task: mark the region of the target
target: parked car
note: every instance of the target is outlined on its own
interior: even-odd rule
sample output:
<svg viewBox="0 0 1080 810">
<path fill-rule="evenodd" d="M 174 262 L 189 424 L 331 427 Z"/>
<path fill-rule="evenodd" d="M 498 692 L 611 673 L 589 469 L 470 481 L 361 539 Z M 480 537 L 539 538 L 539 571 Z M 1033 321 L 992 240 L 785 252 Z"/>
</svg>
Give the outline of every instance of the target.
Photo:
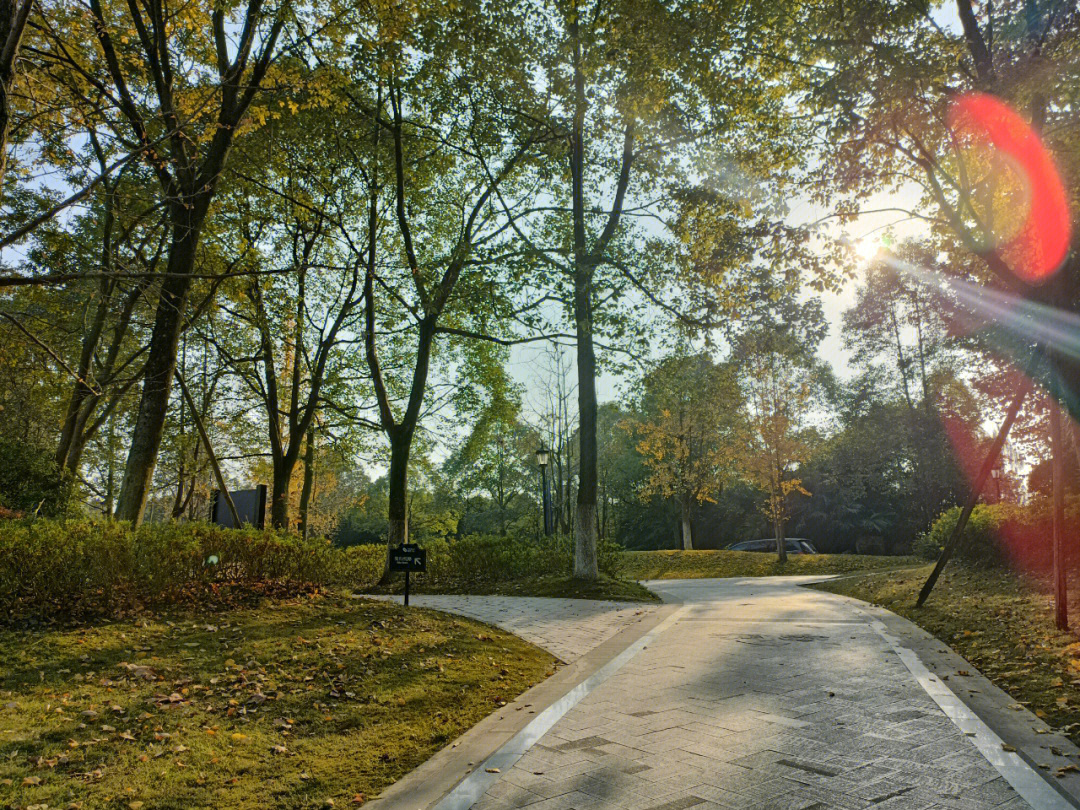
<svg viewBox="0 0 1080 810">
<path fill-rule="evenodd" d="M 728 550 L 758 552 L 777 552 L 777 542 L 774 538 L 744 541 L 727 546 Z M 788 554 L 818 554 L 816 548 L 807 540 L 800 538 L 785 538 L 786 550 Z"/>
</svg>

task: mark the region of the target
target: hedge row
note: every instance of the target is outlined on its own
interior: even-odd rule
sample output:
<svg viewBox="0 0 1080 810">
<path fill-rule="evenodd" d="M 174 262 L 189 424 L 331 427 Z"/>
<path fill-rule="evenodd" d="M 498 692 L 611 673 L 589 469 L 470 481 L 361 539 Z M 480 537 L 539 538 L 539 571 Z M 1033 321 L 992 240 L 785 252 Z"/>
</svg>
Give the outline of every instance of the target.
<svg viewBox="0 0 1080 810">
<path fill-rule="evenodd" d="M 1009 503 L 976 505 L 960 539 L 957 556 L 970 562 L 988 565 L 1003 565 L 1038 574 L 1052 569 L 1052 515 L 1049 503 L 1041 502 L 1023 506 Z M 940 515 L 928 531 L 917 539 L 912 550 L 915 554 L 929 560 L 936 559 L 955 528 L 961 509 L 954 506 Z M 1078 556 L 1075 539 L 1080 532 L 1080 497 L 1072 496 L 1066 499 L 1064 536 L 1067 556 L 1071 562 Z"/>
<path fill-rule="evenodd" d="M 323 540 L 304 541 L 287 533 L 249 529 L 235 530 L 199 523 L 150 524 L 134 529 L 123 523 L 50 520 L 0 522 L 0 621 L 10 622 L 32 616 L 42 618 L 79 618 L 220 595 L 264 591 L 268 588 L 297 591 L 314 586 L 343 585 L 361 589 L 373 586 L 382 574 L 386 551 L 383 545 L 337 548 Z M 457 540 L 428 542 L 427 582 L 464 590 L 487 583 L 552 574 L 570 574 L 573 549 L 568 538 L 539 541 L 504 537 L 472 536 Z M 611 576 L 618 573 L 619 547 L 604 543 L 600 555 L 600 569 Z"/>
</svg>

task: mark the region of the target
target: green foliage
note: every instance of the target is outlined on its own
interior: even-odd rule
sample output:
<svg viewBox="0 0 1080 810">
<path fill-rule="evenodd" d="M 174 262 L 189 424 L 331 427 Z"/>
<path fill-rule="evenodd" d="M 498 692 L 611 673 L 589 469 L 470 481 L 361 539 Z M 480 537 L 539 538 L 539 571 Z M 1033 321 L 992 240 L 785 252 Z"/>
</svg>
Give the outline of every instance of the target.
<svg viewBox="0 0 1080 810">
<path fill-rule="evenodd" d="M 903 400 L 865 401 L 857 389 L 849 393 L 840 430 L 830 437 L 801 471 L 804 483 L 812 496 L 793 502 L 790 535 L 809 538 L 822 553 L 855 550 L 870 537 L 881 538 L 885 553 L 904 553 L 921 533 L 927 530 L 943 509 L 953 506 L 964 498 L 968 485 L 938 414 L 921 408 L 910 409 Z"/>
<path fill-rule="evenodd" d="M 60 469 L 50 453 L 44 450 L 26 446 L 26 444 L 10 438 L 2 438 L 0 442 L 0 505 L 12 510 L 51 516 L 60 515 L 69 508 L 72 495 L 72 477 L 68 471 Z"/>
<path fill-rule="evenodd" d="M 640 408 L 643 416 L 626 419 L 622 425 L 638 439 L 635 448 L 650 473 L 638 492 L 642 498 L 657 495 L 680 502 L 687 522 L 691 504 L 714 503 L 727 480 L 733 476 L 732 463 L 735 453 L 734 448 L 741 424 L 740 411 L 742 404 L 734 367 L 715 364 L 706 353 L 693 356 L 675 355 L 665 359 L 643 381 Z M 690 538 L 684 538 L 685 547 L 690 547 Z"/>
<path fill-rule="evenodd" d="M 936 561 L 940 554 L 943 546 L 939 543 L 938 538 L 931 529 L 922 533 L 917 537 L 912 546 L 912 554 L 921 559 L 929 561 Z"/>
<path fill-rule="evenodd" d="M 303 540 L 295 534 L 251 529 L 232 530 L 202 523 L 145 524 L 134 531 L 128 523 L 67 520 L 25 520 L 0 524 L 0 622 L 27 618 L 82 618 L 188 601 L 225 600 L 262 593 L 293 593 L 319 586 L 346 585 L 359 590 L 373 589 L 383 573 L 387 550 L 384 544 L 361 545 L 340 549 L 323 540 Z M 526 582 L 543 577 L 566 577 L 572 570 L 572 540 L 565 536 L 535 541 L 519 537 L 474 535 L 456 539 L 432 538 L 423 545 L 428 551 L 428 571 L 417 580 L 418 587 L 442 590 L 474 588 L 500 582 Z M 598 550 L 600 572 L 614 579 L 621 572 L 621 547 L 603 541 Z"/>
<path fill-rule="evenodd" d="M 388 482 L 385 476 L 364 487 L 361 497 L 352 505 L 343 510 L 333 533 L 334 544 L 342 547 L 370 544 L 381 545 L 385 543 L 389 524 L 388 517 Z M 440 499 L 420 474 L 415 477 L 420 479 L 410 493 L 409 506 L 410 538 L 418 542 L 426 543 L 456 535 L 460 529 L 462 520 L 460 505 Z"/>
<path fill-rule="evenodd" d="M 1052 514 L 1049 501 L 1042 500 L 1023 506 L 1007 503 L 976 505 L 962 535 L 956 553 L 959 558 L 978 565 L 1005 566 L 1029 572 L 1048 572 L 1052 567 Z M 959 506 L 942 513 L 927 532 L 919 538 L 916 545 L 917 553 L 925 559 L 935 559 L 954 530 L 960 513 Z M 1080 496 L 1070 496 L 1066 499 L 1064 537 L 1075 536 L 1080 526 Z M 1078 554 L 1072 544 L 1066 543 L 1066 558 L 1070 565 L 1074 563 Z"/>
<path fill-rule="evenodd" d="M 512 536 L 472 535 L 456 539 L 430 541 L 424 544 L 427 554 L 427 572 L 413 580 L 418 591 L 465 591 L 489 588 L 497 583 L 520 582 L 527 583 L 546 577 L 565 577 L 571 575 L 573 559 L 573 540 L 566 535 L 536 540 Z M 348 567 L 351 572 L 362 572 L 371 579 L 357 579 L 358 587 L 373 587 L 381 574 L 386 547 L 381 545 L 356 546 L 349 550 L 355 557 Z M 622 547 L 610 542 L 600 541 L 598 545 L 598 566 L 600 573 L 616 579 L 622 572 Z M 399 592 L 403 583 L 396 577 L 391 588 Z M 373 565 L 378 560 L 377 572 Z"/>
<path fill-rule="evenodd" d="M 78 618 L 183 600 L 209 598 L 272 588 L 290 590 L 370 576 L 367 560 L 335 550 L 327 541 L 304 541 L 293 535 L 253 529 L 231 530 L 200 523 L 147 524 L 134 531 L 129 524 L 70 520 L 13 521 L 0 526 L 0 621 L 29 616 Z"/>
<path fill-rule="evenodd" d="M 998 505 L 977 504 L 972 512 L 961 536 L 956 552 L 959 557 L 968 561 L 983 564 L 997 564 L 1003 561 L 1003 552 L 998 540 L 1004 517 L 1003 511 Z M 936 559 L 956 527 L 961 511 L 960 507 L 953 507 L 943 513 L 918 540 L 916 553 L 924 559 Z"/>
</svg>

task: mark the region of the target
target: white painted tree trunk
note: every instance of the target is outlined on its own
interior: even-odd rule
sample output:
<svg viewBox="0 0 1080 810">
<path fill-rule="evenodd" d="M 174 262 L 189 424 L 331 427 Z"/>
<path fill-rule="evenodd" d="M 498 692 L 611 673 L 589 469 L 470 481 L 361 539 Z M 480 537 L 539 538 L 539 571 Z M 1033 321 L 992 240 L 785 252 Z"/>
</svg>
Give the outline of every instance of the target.
<svg viewBox="0 0 1080 810">
<path fill-rule="evenodd" d="M 597 543 L 597 510 L 595 504 L 583 504 L 579 503 L 575 513 L 574 536 L 574 565 L 573 574 L 574 578 L 588 580 L 596 580 L 598 576 Z"/>
</svg>

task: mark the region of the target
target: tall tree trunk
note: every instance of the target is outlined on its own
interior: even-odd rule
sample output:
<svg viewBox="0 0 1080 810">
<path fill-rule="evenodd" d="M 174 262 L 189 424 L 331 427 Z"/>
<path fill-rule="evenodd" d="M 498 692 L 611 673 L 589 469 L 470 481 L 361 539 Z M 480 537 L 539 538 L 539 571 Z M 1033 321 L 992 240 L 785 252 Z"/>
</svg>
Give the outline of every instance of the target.
<svg viewBox="0 0 1080 810">
<path fill-rule="evenodd" d="M 409 402 L 401 422 L 391 427 L 387 432 L 391 447 L 391 458 L 388 479 L 389 490 L 386 568 L 380 581 L 383 585 L 390 580 L 389 557 L 391 548 L 409 541 L 408 516 L 408 466 L 412 444 L 422 405 L 429 371 L 435 324 L 434 318 L 427 318 L 420 322 L 416 362 Z"/>
<path fill-rule="evenodd" d="M 408 542 L 409 537 L 408 526 L 408 465 L 411 448 L 411 437 L 406 438 L 403 432 L 391 440 L 391 459 L 388 482 L 389 487 L 388 530 L 388 546 L 393 546 Z"/>
<path fill-rule="evenodd" d="M 681 545 L 683 550 L 693 550 L 692 532 L 691 509 L 689 499 L 680 499 L 681 528 Z"/>
<path fill-rule="evenodd" d="M 102 388 L 113 382 L 117 364 L 133 313 L 150 280 L 146 279 L 133 287 L 128 293 L 121 307 L 117 321 L 112 328 L 112 337 L 101 368 L 96 392 L 78 381 L 72 394 L 71 405 L 75 405 L 74 414 L 69 410 L 60 444 L 56 455 L 57 463 L 63 465 L 77 478 L 86 445 L 119 403 L 132 383 L 126 383 L 113 390 L 102 411 L 92 423 L 90 419 L 94 416 L 103 397 Z M 72 419 L 69 426 L 67 419 Z"/>
<path fill-rule="evenodd" d="M 22 4 L 17 4 L 15 0 L 0 0 L 0 196 L 2 196 L 3 186 L 6 170 L 11 111 L 9 96 L 14 81 L 16 61 L 29 14 L 34 4 L 32 0 L 22 0 Z"/>
<path fill-rule="evenodd" d="M 774 530 L 777 546 L 778 561 L 785 564 L 787 560 L 786 540 L 784 536 L 783 507 L 783 490 L 781 488 L 775 497 L 773 507 Z"/>
<path fill-rule="evenodd" d="M 573 576 L 578 579 L 595 580 L 598 576 L 597 543 L 597 480 L 598 476 L 596 366 L 592 335 L 591 300 L 591 267 L 587 273 L 579 272 L 575 280 L 575 313 L 577 332 L 577 357 L 579 394 L 579 473 L 577 506 L 574 525 L 574 565 Z"/>
<path fill-rule="evenodd" d="M 102 284 L 98 304 L 91 327 L 83 339 L 80 359 L 77 371 L 78 376 L 70 397 L 55 458 L 57 465 L 63 467 L 67 466 L 73 443 L 75 439 L 81 410 L 86 399 L 94 393 L 89 383 L 94 357 L 104 326 L 108 309 L 109 292 L 106 284 Z"/>
<path fill-rule="evenodd" d="M 112 519 L 114 507 L 115 477 L 114 449 L 115 445 L 115 430 L 113 421 L 110 418 L 107 448 L 107 466 L 106 487 L 103 512 L 108 519 Z"/>
<path fill-rule="evenodd" d="M 138 524 L 142 521 L 158 455 L 168 408 L 186 302 L 197 257 L 196 253 L 209 200 L 192 202 L 192 209 L 184 209 L 181 202 L 174 203 L 173 228 L 166 276 L 162 284 L 144 373 L 143 388 L 116 509 L 116 518 Z"/>
<path fill-rule="evenodd" d="M 411 435 L 406 436 L 404 432 L 399 430 L 390 435 L 391 457 L 388 479 L 388 523 L 386 557 L 384 571 L 379 583 L 384 585 L 389 583 L 391 575 L 389 568 L 391 548 L 409 541 L 408 520 L 408 464 L 411 447 Z"/>
<path fill-rule="evenodd" d="M 577 503 L 574 520 L 574 559 L 573 576 L 578 579 L 595 580 L 598 576 L 596 524 L 597 468 L 597 406 L 595 382 L 595 358 L 592 333 L 591 300 L 591 284 L 595 266 L 586 244 L 585 212 L 584 139 L 586 106 L 585 77 L 580 29 L 580 11 L 576 7 L 570 11 L 569 30 L 573 53 L 574 104 L 570 143 L 574 261 L 574 313 L 576 329 L 579 417 L 579 473 Z"/>
<path fill-rule="evenodd" d="M 314 483 L 315 435 L 315 422 L 313 418 L 307 430 L 304 464 L 304 477 L 299 506 L 299 517 L 301 524 L 301 531 L 303 539 L 308 539 L 310 535 L 310 504 Z"/>
<path fill-rule="evenodd" d="M 295 457 L 288 455 L 274 459 L 271 493 L 271 523 L 273 528 L 286 530 L 290 529 L 290 508 L 289 499 L 292 476 L 295 465 Z"/>
<path fill-rule="evenodd" d="M 186 471 L 182 460 L 179 465 L 176 490 L 174 496 L 171 515 L 173 520 L 177 520 L 183 512 L 185 504 L 184 495 L 185 489 Z"/>
<path fill-rule="evenodd" d="M 1064 529 L 1065 451 L 1060 404 L 1055 397 L 1061 393 L 1055 390 L 1060 386 L 1053 386 L 1050 405 L 1050 424 L 1052 463 L 1052 482 L 1053 504 L 1052 537 L 1053 571 L 1055 602 L 1055 624 L 1058 629 L 1068 630 L 1067 583 L 1064 548 Z"/>
<path fill-rule="evenodd" d="M 81 459 L 87 444 L 109 417 L 122 400 L 127 391 L 135 383 L 131 382 L 116 389 L 92 423 L 89 418 L 94 415 L 101 400 L 101 395 L 95 393 L 84 401 L 77 419 L 73 436 L 67 457 L 66 466 L 73 476 L 77 476 L 81 465 Z"/>
</svg>

